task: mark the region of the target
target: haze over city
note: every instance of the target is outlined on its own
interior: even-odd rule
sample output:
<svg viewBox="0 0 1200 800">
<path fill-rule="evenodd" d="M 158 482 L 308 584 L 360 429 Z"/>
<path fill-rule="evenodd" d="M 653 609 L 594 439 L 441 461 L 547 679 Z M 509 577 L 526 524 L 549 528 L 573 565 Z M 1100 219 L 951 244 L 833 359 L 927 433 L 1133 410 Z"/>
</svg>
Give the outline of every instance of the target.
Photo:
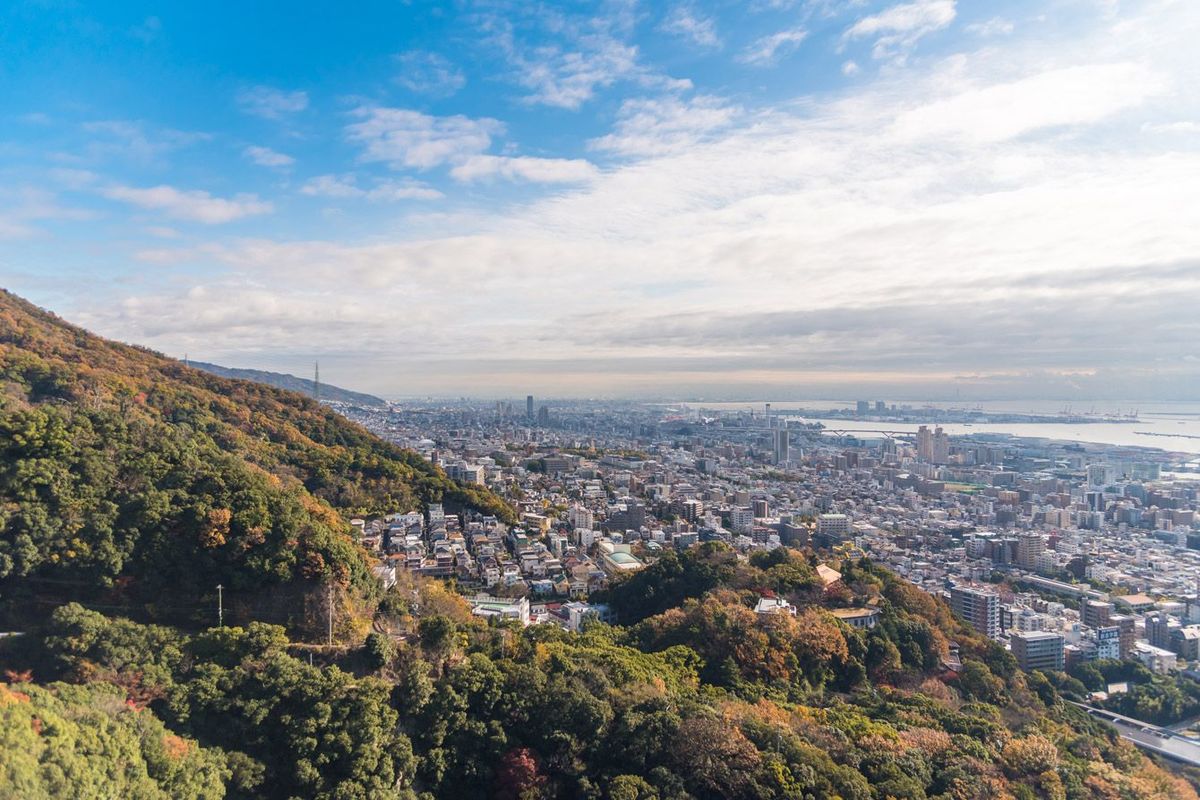
<svg viewBox="0 0 1200 800">
<path fill-rule="evenodd" d="M 1200 99 L 1196 87 L 1200 8 L 1195 2 L 1088 0 L 995 3 L 922 0 L 907 3 L 758 0 L 748 3 L 433 3 L 282 7 L 14 4 L 0 27 L 0 282 L 95 332 L 176 356 L 309 375 L 316 359 L 328 381 L 390 397 L 433 394 L 751 398 L 792 397 L 1193 399 L 1200 390 Z"/>
</svg>

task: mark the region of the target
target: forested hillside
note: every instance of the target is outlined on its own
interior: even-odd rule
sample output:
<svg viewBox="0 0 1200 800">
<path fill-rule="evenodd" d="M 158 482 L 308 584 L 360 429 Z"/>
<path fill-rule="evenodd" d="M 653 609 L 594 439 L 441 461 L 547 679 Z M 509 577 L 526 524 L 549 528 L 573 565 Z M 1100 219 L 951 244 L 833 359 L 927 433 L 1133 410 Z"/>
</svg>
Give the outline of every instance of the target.
<svg viewBox="0 0 1200 800">
<path fill-rule="evenodd" d="M 631 610 L 644 601 L 654 611 L 630 627 L 595 625 L 576 635 L 550 625 L 488 624 L 471 617 L 462 601 L 436 583 L 422 582 L 389 596 L 381 612 L 388 626 L 408 634 L 397 640 L 373 633 L 361 647 L 321 653 L 313 664 L 274 626 L 259 624 L 192 634 L 110 618 L 75 605 L 59 608 L 42 629 L 0 649 L 0 668 L 10 669 L 10 679 L 115 685 L 129 708 L 109 705 L 111 736 L 128 738 L 134 725 L 150 779 L 205 787 L 214 768 L 229 798 L 592 798 L 596 800 L 833 800 L 1090 799 L 1195 800 L 1194 790 L 1060 697 L 1075 690 L 1066 676 L 1022 673 L 1002 647 L 970 632 L 942 604 L 867 561 L 841 563 L 845 586 L 831 597 L 813 579 L 813 554 L 782 550 L 745 560 L 714 543 L 664 560 L 646 570 L 654 579 L 617 585 L 611 598 Z M 14 747 L 0 749 L 0 774 L 22 770 L 28 784 L 55 786 L 57 767 L 44 733 L 21 730 Z M 882 617 L 871 631 L 849 628 L 830 613 L 832 607 L 874 601 Z M 750 604 L 769 586 L 798 603 L 799 614 L 755 614 Z M 159 739 L 189 759 L 168 775 L 154 757 Z M 95 786 L 111 779 L 100 762 L 84 758 L 77 768 Z M 94 688 L 85 695 L 56 683 L 49 692 L 77 704 L 111 690 Z M 38 688 L 13 683 L 0 696 L 47 700 Z M 34 714 L 23 706 L 9 713 L 19 728 Z M 962 666 L 947 669 L 951 641 L 957 644 Z M 417 592 L 417 616 L 406 599 Z"/>
<path fill-rule="evenodd" d="M 364 593 L 372 590 L 367 564 L 345 521 L 349 515 L 411 509 L 430 501 L 443 501 L 451 508 L 472 507 L 511 520 L 512 508 L 485 489 L 457 484 L 417 454 L 388 444 L 308 398 L 258 383 L 220 378 L 141 348 L 110 342 L 74 327 L 10 294 L 0 293 L 0 594 L 11 611 L 33 596 L 108 593 L 108 602 L 152 601 L 160 611 L 191 607 L 220 582 L 241 598 L 294 584 L 332 581 Z"/>
</svg>

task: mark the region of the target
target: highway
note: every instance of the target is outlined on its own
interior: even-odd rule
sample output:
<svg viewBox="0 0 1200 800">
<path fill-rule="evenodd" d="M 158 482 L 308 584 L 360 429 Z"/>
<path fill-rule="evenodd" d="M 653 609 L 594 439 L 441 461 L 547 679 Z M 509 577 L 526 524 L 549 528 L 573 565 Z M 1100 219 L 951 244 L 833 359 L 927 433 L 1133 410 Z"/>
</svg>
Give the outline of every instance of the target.
<svg viewBox="0 0 1200 800">
<path fill-rule="evenodd" d="M 1103 718 L 1115 727 L 1121 737 L 1133 743 L 1142 749 L 1181 763 L 1200 768 L 1200 742 L 1180 735 L 1174 731 L 1080 703 L 1073 703 L 1093 716 Z"/>
</svg>

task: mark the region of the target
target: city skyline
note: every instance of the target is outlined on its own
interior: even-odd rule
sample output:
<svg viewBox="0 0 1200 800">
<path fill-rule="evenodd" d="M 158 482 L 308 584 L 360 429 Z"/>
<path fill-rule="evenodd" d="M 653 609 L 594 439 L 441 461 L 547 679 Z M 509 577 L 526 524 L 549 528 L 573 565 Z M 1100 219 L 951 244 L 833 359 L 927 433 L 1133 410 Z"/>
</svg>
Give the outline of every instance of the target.
<svg viewBox="0 0 1200 800">
<path fill-rule="evenodd" d="M 995 4 L 949 0 L 844 3 L 765 0 L 749 4 L 609 2 L 559 8 L 500 2 L 363 6 L 354 16 L 325 13 L 316 6 L 158 10 L 133 2 L 98 10 L 29 2 L 4 11 L 0 154 L 0 279 L 6 287 L 93 331 L 182 357 L 309 376 L 317 359 L 328 383 L 387 396 L 611 396 L 734 399 L 876 398 L 1188 399 L 1200 395 L 1200 99 L 1194 87 L 1200 8 L 1184 2 L 1121 3 L 1104 0 Z"/>
</svg>

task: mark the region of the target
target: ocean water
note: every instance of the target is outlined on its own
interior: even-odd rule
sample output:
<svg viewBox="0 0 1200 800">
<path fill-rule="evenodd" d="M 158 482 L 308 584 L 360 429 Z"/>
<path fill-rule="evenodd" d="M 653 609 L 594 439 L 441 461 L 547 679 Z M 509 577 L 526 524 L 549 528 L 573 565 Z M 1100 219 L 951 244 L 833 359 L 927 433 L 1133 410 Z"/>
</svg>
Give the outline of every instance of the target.
<svg viewBox="0 0 1200 800">
<path fill-rule="evenodd" d="M 954 423 L 941 424 L 948 434 L 994 433 L 1127 447 L 1150 448 L 1176 453 L 1200 455 L 1200 402 L 1074 401 L 1006 401 L 964 402 L 960 400 L 933 400 L 926 402 L 896 403 L 917 408 L 929 406 L 944 409 L 966 409 L 1000 413 L 1023 413 L 1053 415 L 1065 411 L 1075 414 L 1137 414 L 1137 421 L 1129 423 L 1096 422 L 1092 423 L 1000 423 L 980 422 L 969 425 Z M 766 402 L 771 402 L 773 410 L 820 411 L 834 409 L 854 408 L 856 401 L 836 400 L 808 401 L 757 401 L 718 403 L 681 403 L 688 408 L 762 413 Z M 848 431 L 884 430 L 913 433 L 919 424 L 828 418 L 815 414 L 798 418 L 806 422 L 822 422 L 828 429 Z M 1186 459 L 1197 463 L 1200 459 Z"/>
</svg>

